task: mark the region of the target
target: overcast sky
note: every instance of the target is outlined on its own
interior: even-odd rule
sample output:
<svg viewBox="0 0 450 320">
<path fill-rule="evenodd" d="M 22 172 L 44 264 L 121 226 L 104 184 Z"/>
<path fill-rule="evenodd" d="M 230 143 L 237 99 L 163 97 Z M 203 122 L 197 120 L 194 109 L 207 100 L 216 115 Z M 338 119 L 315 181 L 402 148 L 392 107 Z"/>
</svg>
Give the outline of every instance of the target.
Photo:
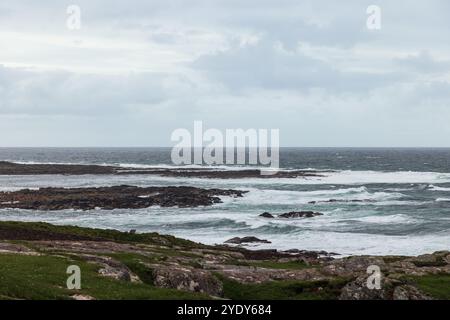
<svg viewBox="0 0 450 320">
<path fill-rule="evenodd" d="M 0 1 L 0 146 L 171 146 L 170 135 L 177 128 L 192 129 L 194 120 L 203 120 L 205 128 L 279 128 L 282 146 L 431 146 L 450 146 L 450 0 L 379 1 L 231 0 L 67 1 L 55 0 L 29 1 Z M 381 8 L 381 30 L 369 30 L 366 25 L 368 6 L 373 4 Z M 81 8 L 81 30 L 70 30 L 67 26 L 67 7 L 74 4 Z"/>
</svg>

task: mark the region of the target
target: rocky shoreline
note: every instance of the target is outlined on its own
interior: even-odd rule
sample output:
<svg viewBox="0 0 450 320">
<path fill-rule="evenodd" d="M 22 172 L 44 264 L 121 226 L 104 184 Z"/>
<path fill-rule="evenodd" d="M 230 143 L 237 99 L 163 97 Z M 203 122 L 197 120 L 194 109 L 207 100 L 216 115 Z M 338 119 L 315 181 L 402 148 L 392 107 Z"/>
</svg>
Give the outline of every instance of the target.
<svg viewBox="0 0 450 320">
<path fill-rule="evenodd" d="M 322 176 L 320 172 L 303 170 L 281 171 L 268 175 L 262 174 L 261 169 L 245 170 L 224 170 L 192 168 L 177 168 L 171 169 L 163 168 L 141 169 L 114 166 L 92 165 L 60 164 L 22 164 L 3 161 L 0 161 L 0 175 L 51 175 L 53 174 L 64 175 L 154 175 L 168 177 L 199 178 L 222 179 L 262 178 L 287 178 L 310 177 L 318 177 Z"/>
<path fill-rule="evenodd" d="M 88 210 L 101 209 L 105 210 L 120 209 L 134 209 L 145 208 L 153 206 L 170 207 L 187 207 L 210 206 L 217 203 L 222 203 L 220 196 L 235 197 L 242 197 L 245 191 L 226 189 L 204 189 L 193 187 L 151 187 L 121 186 L 115 186 L 111 187 L 87 188 L 41 188 L 37 190 L 31 190 L 27 189 L 18 191 L 8 192 L 0 192 L 0 208 L 12 208 L 34 210 L 64 210 L 68 209 L 81 210 Z"/>
<path fill-rule="evenodd" d="M 450 299 L 450 251 L 443 251 L 416 257 L 394 256 L 355 256 L 343 258 L 335 258 L 325 253 L 296 250 L 281 251 L 271 250 L 248 250 L 240 247 L 218 246 L 209 246 L 155 233 L 136 233 L 53 225 L 42 223 L 0 222 L 0 279 L 4 279 L 0 288 L 0 297 L 6 299 L 211 299 L 330 299 L 353 300 L 382 299 L 409 300 Z M 84 281 L 81 290 L 69 290 L 65 288 L 67 266 L 75 264 L 80 267 Z M 381 283 L 379 288 L 369 288 L 367 281 L 374 266 L 380 269 Z M 15 279 L 12 283 L 7 279 Z"/>
<path fill-rule="evenodd" d="M 271 239 L 260 239 L 251 235 L 231 238 L 223 244 L 212 246 L 155 233 L 138 233 L 135 229 L 128 232 L 54 225 L 43 223 L 0 222 L 0 299 L 255 299 L 267 299 L 415 300 L 450 299 L 450 251 L 444 251 L 412 257 L 402 256 L 361 256 L 341 257 L 334 253 L 299 250 L 248 250 L 243 246 L 261 243 L 269 244 Z M 209 206 L 222 202 L 221 197 L 243 197 L 247 191 L 228 189 L 205 189 L 193 187 L 142 187 L 122 185 L 109 187 L 29 189 L 0 193 L 0 209 L 10 208 L 51 211 L 55 210 L 136 209 L 154 206 L 169 207 L 186 207 Z M 259 170 L 246 170 L 226 171 L 203 169 L 160 169 L 138 170 L 130 168 L 86 165 L 26 165 L 0 162 L 0 175 L 29 175 L 52 174 L 76 175 L 93 174 L 115 175 L 130 174 L 150 174 L 174 177 L 236 178 L 299 177 L 318 176 L 319 172 L 287 171 L 264 177 Z M 66 267 L 74 264 L 80 267 L 86 282 L 82 289 L 73 291 L 65 288 Z M 313 211 L 292 211 L 283 213 L 262 213 L 258 217 L 268 219 L 312 219 L 323 214 Z M 368 286 L 371 270 L 380 270 L 381 287 L 375 289 Z"/>
</svg>

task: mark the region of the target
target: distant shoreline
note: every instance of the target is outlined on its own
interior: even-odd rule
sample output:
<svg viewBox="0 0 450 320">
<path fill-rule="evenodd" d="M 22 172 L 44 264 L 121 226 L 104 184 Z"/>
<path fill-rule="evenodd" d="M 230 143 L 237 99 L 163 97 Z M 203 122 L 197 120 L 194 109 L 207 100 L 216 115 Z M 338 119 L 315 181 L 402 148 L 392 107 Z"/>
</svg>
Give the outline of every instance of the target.
<svg viewBox="0 0 450 320">
<path fill-rule="evenodd" d="M 282 170 L 270 175 L 262 175 L 260 169 L 247 169 L 227 171 L 210 168 L 175 168 L 171 169 L 165 168 L 160 168 L 142 169 L 103 165 L 63 164 L 26 164 L 3 161 L 0 161 L 0 175 L 49 175 L 53 174 L 68 175 L 84 175 L 88 174 L 97 175 L 130 175 L 135 174 L 146 175 L 155 175 L 169 177 L 182 177 L 230 179 L 249 178 L 286 178 L 309 177 L 321 177 L 319 171 L 301 170 L 284 171 Z"/>
</svg>

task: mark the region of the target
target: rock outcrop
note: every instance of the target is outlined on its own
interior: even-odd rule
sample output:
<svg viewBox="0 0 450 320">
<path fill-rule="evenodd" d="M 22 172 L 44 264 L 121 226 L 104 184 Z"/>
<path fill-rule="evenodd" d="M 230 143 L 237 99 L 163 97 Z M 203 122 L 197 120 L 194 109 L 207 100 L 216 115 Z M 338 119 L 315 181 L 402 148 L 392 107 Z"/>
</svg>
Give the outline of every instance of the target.
<svg viewBox="0 0 450 320">
<path fill-rule="evenodd" d="M 156 266 L 148 265 L 148 267 L 152 269 L 153 273 L 154 285 L 164 288 L 174 288 L 178 290 L 183 290 L 193 292 L 205 293 L 211 296 L 220 297 L 223 295 L 223 287 L 221 282 L 208 271 L 182 266 L 162 266 L 160 265 Z"/>
<path fill-rule="evenodd" d="M 62 210 L 66 209 L 83 210 L 88 210 L 101 209 L 105 210 L 120 209 L 132 209 L 145 208 L 153 206 L 170 207 L 187 207 L 208 206 L 222 202 L 220 196 L 238 197 L 242 197 L 246 191 L 217 189 L 204 189 L 192 187 L 145 187 L 125 186 L 104 187 L 96 188 L 42 188 L 38 190 L 23 190 L 11 192 L 0 192 L 0 208 L 15 208 L 37 210 Z"/>
<path fill-rule="evenodd" d="M 261 239 L 251 236 L 246 236 L 248 237 L 241 237 L 243 238 L 238 237 L 234 237 L 224 242 L 226 243 L 233 244 L 238 244 L 257 243 L 271 243 L 271 242 L 267 240 Z"/>
<path fill-rule="evenodd" d="M 300 250 L 250 250 L 237 246 L 209 246 L 155 233 L 145 234 L 52 225 L 41 223 L 0 222 L 0 264 L 13 263 L 19 258 L 39 259 L 39 268 L 48 267 L 51 273 L 60 272 L 63 279 L 66 275 L 63 267 L 60 271 L 54 270 L 54 261 L 65 259 L 61 266 L 82 263 L 98 266 L 94 268 L 83 268 L 83 274 L 91 272 L 100 278 L 125 283 L 130 282 L 125 289 L 128 297 L 135 287 L 143 298 L 142 292 L 154 292 L 157 288 L 174 290 L 204 297 L 239 298 L 272 297 L 265 288 L 273 288 L 277 293 L 276 298 L 312 298 L 319 299 L 368 300 L 425 300 L 450 296 L 450 251 L 441 251 L 415 257 L 393 256 L 353 256 L 335 259 L 329 253 Z M 96 290 L 82 289 L 76 292 L 68 292 L 68 298 L 81 298 L 97 299 L 108 295 L 104 291 L 99 297 Z M 379 271 L 379 287 L 370 286 L 371 271 L 375 266 Z M 235 238 L 231 243 L 250 243 L 254 241 L 265 241 L 254 237 Z M 174 291 L 164 291 L 164 297 L 169 298 Z M 55 286 L 52 277 L 46 291 Z M 31 283 L 26 285 L 31 291 L 37 284 Z M 30 273 L 35 272 L 35 265 L 30 263 Z M 266 290 L 267 296 L 261 296 L 260 290 Z M 39 282 L 39 288 L 46 284 Z M 91 281 L 89 286 L 96 284 Z"/>
<path fill-rule="evenodd" d="M 273 215 L 267 212 L 265 212 L 263 213 L 258 216 L 265 218 L 275 218 Z"/>
<path fill-rule="evenodd" d="M 321 213 L 310 211 L 301 211 L 297 212 L 293 211 L 293 212 L 284 213 L 279 215 L 280 218 L 309 218 L 317 216 L 324 215 Z"/>
<path fill-rule="evenodd" d="M 282 218 L 310 218 L 323 215 L 322 213 L 310 211 L 294 211 L 290 212 L 284 213 L 275 216 L 271 213 L 265 212 L 259 215 L 260 217 L 267 218 L 273 218 L 277 217 Z"/>
</svg>

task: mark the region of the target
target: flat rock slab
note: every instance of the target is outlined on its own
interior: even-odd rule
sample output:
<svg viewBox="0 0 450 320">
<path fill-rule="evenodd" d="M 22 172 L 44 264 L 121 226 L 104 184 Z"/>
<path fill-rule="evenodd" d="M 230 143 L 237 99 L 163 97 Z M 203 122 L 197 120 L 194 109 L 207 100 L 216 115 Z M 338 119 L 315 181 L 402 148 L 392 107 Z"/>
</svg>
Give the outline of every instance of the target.
<svg viewBox="0 0 450 320">
<path fill-rule="evenodd" d="M 67 209 L 82 210 L 105 209 L 103 210 L 122 209 L 134 209 L 145 208 L 153 206 L 170 207 L 187 207 L 208 206 L 222 202 L 219 196 L 242 197 L 245 191 L 217 189 L 204 189 L 192 187 L 150 187 L 144 188 L 133 186 L 116 186 L 112 187 L 88 188 L 42 188 L 38 190 L 23 190 L 11 192 L 0 192 L 0 208 L 14 208 L 36 210 L 63 210 Z"/>
<path fill-rule="evenodd" d="M 271 243 L 270 241 L 256 238 L 257 237 L 248 236 L 250 237 L 241 237 L 243 238 L 237 237 L 233 238 L 226 241 L 225 242 L 225 243 L 236 244 L 256 243 Z"/>
</svg>

